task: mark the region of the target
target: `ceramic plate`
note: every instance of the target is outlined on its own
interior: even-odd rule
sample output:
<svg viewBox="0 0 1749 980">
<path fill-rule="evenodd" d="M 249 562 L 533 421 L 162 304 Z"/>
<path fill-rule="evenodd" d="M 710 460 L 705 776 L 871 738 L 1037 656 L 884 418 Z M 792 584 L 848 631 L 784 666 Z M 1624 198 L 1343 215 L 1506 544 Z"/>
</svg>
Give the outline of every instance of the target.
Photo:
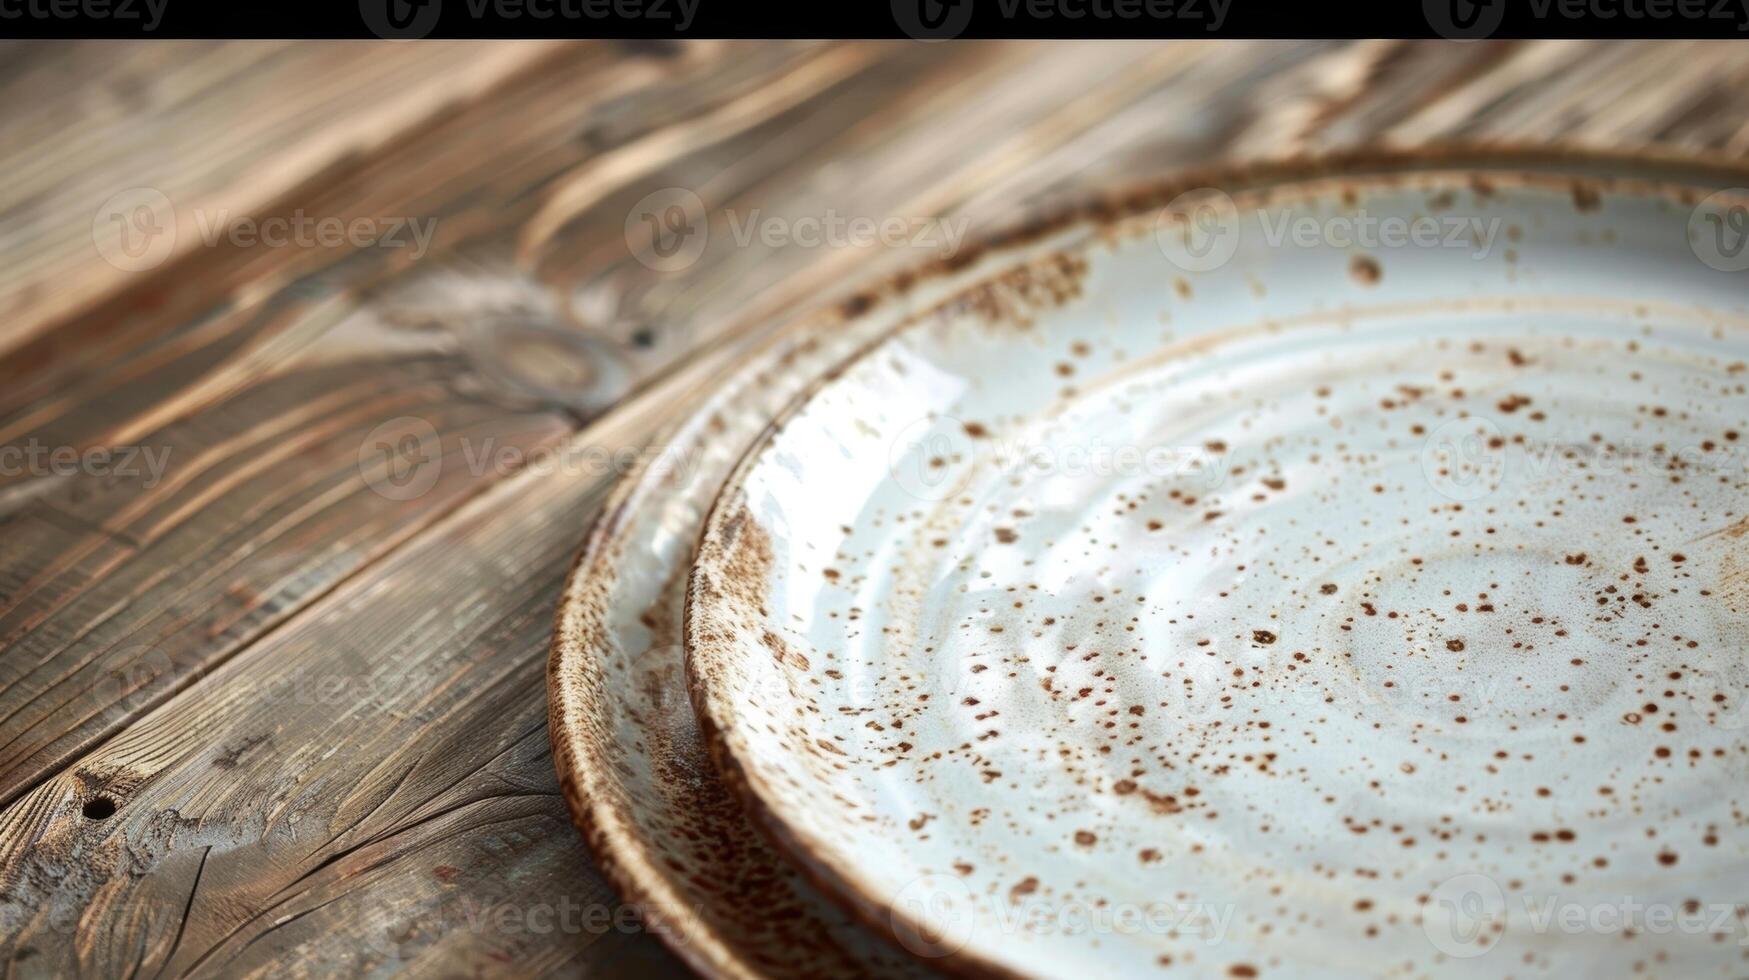
<svg viewBox="0 0 1749 980">
<path fill-rule="evenodd" d="M 705 511 L 738 458 L 782 406 L 834 362 L 996 267 L 1052 246 L 1049 221 L 866 291 L 755 356 L 680 422 L 657 438 L 643 465 L 614 490 L 578 559 L 559 607 L 549 667 L 550 725 L 561 788 L 604 873 L 641 912 L 649 927 L 694 968 L 708 976 L 916 976 L 925 972 L 914 959 L 861 929 L 774 853 L 716 778 L 690 711 L 680 639 L 686 576 Z"/>
<path fill-rule="evenodd" d="M 712 509 L 690 583 L 686 629 L 693 702 L 725 776 L 780 844 L 833 896 L 915 954 L 950 969 L 989 973 L 1262 976 L 1742 975 L 1749 967 L 1742 887 L 1749 864 L 1748 576 L 1749 322 L 1743 285 L 1749 217 L 1740 175 L 1601 175 L 1595 163 L 1566 173 L 1469 165 L 1258 183 L 1218 182 L 1184 196 L 1136 197 L 1079 223 L 1062 246 L 981 283 L 879 340 L 811 388 L 742 462 Z"/>
</svg>

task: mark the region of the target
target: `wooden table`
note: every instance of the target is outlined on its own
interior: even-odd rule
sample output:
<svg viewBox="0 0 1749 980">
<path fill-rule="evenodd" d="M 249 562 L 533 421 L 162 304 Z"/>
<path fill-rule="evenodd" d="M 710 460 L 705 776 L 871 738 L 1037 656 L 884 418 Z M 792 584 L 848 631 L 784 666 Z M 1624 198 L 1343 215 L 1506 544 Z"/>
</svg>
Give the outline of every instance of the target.
<svg viewBox="0 0 1749 980">
<path fill-rule="evenodd" d="M 963 219 L 974 236 L 1086 187 L 1222 158 L 1459 138 L 1711 149 L 1740 155 L 1749 145 L 1749 55 L 1730 43 L 1191 43 L 1015 44 L 199 43 L 8 45 L 0 57 L 0 174 L 0 524 L 0 952 L 10 977 L 363 973 L 636 975 L 680 969 L 656 940 L 631 928 L 570 825 L 551 767 L 544 714 L 544 657 L 555 593 L 604 491 L 661 419 L 800 312 L 929 250 L 811 243 L 795 218 Z M 640 243 L 637 203 L 665 187 L 692 191 L 709 215 L 709 245 L 695 263 L 674 272 Z M 172 207 L 175 238 L 119 240 L 144 187 Z M 337 218 L 365 234 L 322 237 L 320 221 Z M 435 229 L 423 248 L 406 229 Z"/>
</svg>

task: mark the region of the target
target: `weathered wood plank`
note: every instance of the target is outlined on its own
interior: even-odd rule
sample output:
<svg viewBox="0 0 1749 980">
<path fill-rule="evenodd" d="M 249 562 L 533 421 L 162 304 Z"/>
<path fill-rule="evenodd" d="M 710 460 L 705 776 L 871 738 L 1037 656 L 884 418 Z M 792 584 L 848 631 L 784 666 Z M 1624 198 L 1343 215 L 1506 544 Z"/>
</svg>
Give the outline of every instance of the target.
<svg viewBox="0 0 1749 980">
<path fill-rule="evenodd" d="M 413 248 L 250 244 L 220 233 L 210 246 L 198 226 L 226 227 L 222 220 L 311 219 L 416 219 L 436 223 L 437 251 L 517 224 L 542 184 L 606 148 L 650 130 L 678 124 L 716 103 L 785 73 L 812 56 L 806 46 L 780 45 L 739 56 L 719 44 L 701 44 L 677 59 L 624 59 L 599 46 L 553 48 L 536 66 L 470 98 L 459 92 L 435 114 L 368 153 L 338 153 L 333 164 L 251 209 L 176 202 L 191 252 L 186 257 L 133 275 L 131 286 L 78 319 L 9 353 L 0 368 L 0 442 L 53 427 L 64 438 L 95 438 L 101 431 L 68 423 L 66 413 L 91 401 L 104 384 L 163 367 L 156 360 L 138 364 L 143 350 L 173 364 L 249 324 L 227 319 L 249 310 L 259 315 L 402 271 L 416 260 Z M 185 378 L 158 377 L 157 393 L 179 393 Z M 135 419 L 129 404 L 111 411 L 111 418 Z"/>
<path fill-rule="evenodd" d="M 818 92 L 760 97 L 750 82 L 649 127 L 599 108 L 589 153 L 552 141 L 468 157 L 470 169 L 497 159 L 504 176 L 469 197 L 440 166 L 423 176 L 390 171 L 329 199 L 336 213 L 390 214 L 429 194 L 461 229 L 442 268 L 417 268 L 368 296 L 355 291 L 394 273 L 380 264 L 236 267 L 236 307 L 193 322 L 153 325 L 80 366 L 88 387 L 63 397 L 40 387 L 0 422 L 66 439 L 169 437 L 196 459 L 164 493 L 79 479 L 20 497 L 2 532 L 28 548 L 0 562 L 0 672 L 35 693 L 8 706 L 33 722 L 8 736 L 73 738 L 35 749 L 36 780 L 0 813 L 0 951 L 17 975 L 379 971 L 551 973 L 667 964 L 650 939 L 577 929 L 539 932 L 470 910 L 612 902 L 586 865 L 557 798 L 545 746 L 540 675 L 550 609 L 564 566 L 610 474 L 454 466 L 464 434 L 583 451 L 636 446 L 653 421 L 805 304 L 911 256 L 900 250 L 734 245 L 728 218 L 820 216 L 968 217 L 975 231 L 1018 207 L 1211 156 L 1465 135 L 1535 139 L 1555 131 L 1610 143 L 1739 146 L 1749 114 L 1741 60 L 1722 45 L 1380 44 L 1115 46 L 907 45 L 850 54 Z M 479 368 L 446 306 L 477 292 L 531 306 L 543 324 L 584 319 L 624 346 L 629 375 L 654 387 L 579 431 L 577 410 Z M 684 274 L 655 275 L 627 256 L 623 224 L 632 202 L 659 186 L 687 186 L 709 204 L 712 244 Z M 437 488 L 408 504 L 371 491 L 356 459 L 363 432 L 401 413 L 428 418 L 449 449 Z M 104 682 L 90 661 L 142 642 L 169 660 L 162 687 L 135 693 Z M 543 119 L 558 111 L 586 73 L 521 89 Z M 670 67 L 602 104 L 629 113 L 645 84 L 686 83 Z M 466 119 L 504 145 L 531 118 Z M 124 409 L 107 415 L 98 397 L 107 377 L 120 376 Z M 325 275 L 350 285 L 312 301 L 298 293 Z M 112 816 L 83 815 L 99 796 L 120 805 Z M 436 122 L 430 142 L 427 153 L 456 140 Z M 577 114 L 545 131 L 574 140 Z M 387 197 L 403 175 L 425 191 Z M 1586 96 L 1605 77 L 1614 100 Z M 504 273 L 518 254 L 535 274 Z M 67 718 L 109 712 L 96 728 Z"/>
<path fill-rule="evenodd" d="M 873 149 L 895 156 L 906 154 L 914 155 L 929 148 L 932 138 L 927 132 L 913 132 L 902 140 L 882 140 L 880 131 L 857 131 L 853 138 L 839 135 L 848 129 L 842 122 L 833 127 L 820 123 L 820 113 L 814 112 L 804 121 L 819 132 L 808 139 L 827 149 L 820 151 L 838 154 L 847 153 L 846 145 L 861 150 L 877 144 Z M 952 121 L 970 126 L 966 131 L 975 135 L 981 132 L 974 123 L 1000 131 L 1003 127 L 1022 125 L 1033 111 L 1026 100 L 1013 100 L 992 119 L 988 99 L 976 99 L 977 90 L 963 91 L 960 86 L 947 85 L 945 91 L 960 97 L 950 103 L 957 114 Z M 739 142 L 724 146 L 721 152 L 725 153 L 714 166 L 720 170 L 728 170 L 732 161 L 742 160 L 764 147 L 772 137 L 772 133 L 754 129 Z M 999 145 L 989 150 L 973 153 L 967 161 L 961 161 L 956 184 L 963 189 L 983 187 L 974 163 L 988 159 L 1009 149 Z M 726 322 L 733 319 L 733 314 L 746 312 L 742 302 L 750 293 L 719 290 L 718 305 L 711 314 L 712 318 Z M 544 622 L 527 644 L 528 654 L 523 661 L 537 679 L 539 672 L 539 649 L 544 640 Z M 943 159 L 961 158 L 967 155 L 956 148 L 937 144 L 933 157 L 925 157 L 920 163 L 936 165 Z M 795 260 L 812 266 L 820 258 L 833 258 L 832 253 L 791 249 L 788 254 Z M 844 189 L 855 184 L 862 174 L 841 174 L 834 195 L 826 199 L 844 201 Z M 1085 62 L 1082 71 L 1088 73 L 1089 79 L 1123 73 L 1113 71 L 1110 67 L 1094 62 Z M 842 260 L 822 270 L 814 279 L 816 286 L 830 286 L 830 281 L 843 267 Z M 787 176 L 792 178 L 804 176 L 818 161 L 805 159 L 793 163 L 794 170 Z M 896 181 L 891 182 L 891 194 L 910 194 L 916 181 Z M 562 536 L 561 553 L 567 554 L 574 545 L 575 530 Z M 777 124 L 793 135 L 807 131 L 805 126 L 798 131 L 798 123 L 779 120 Z M 529 699 L 527 703 L 537 720 L 541 709 L 541 700 L 538 696 Z M 559 578 L 558 569 L 553 567 L 543 579 L 555 588 Z M 1133 78 L 1124 83 L 1128 89 L 1147 89 L 1146 84 Z M 752 281 L 747 288 L 755 295 L 766 287 L 762 282 Z M 985 77 L 985 86 L 993 84 L 1004 72 L 993 72 Z M 907 84 L 913 84 L 917 81 L 914 68 L 906 68 Z M 743 257 L 739 251 L 732 250 L 722 253 L 725 260 Z M 755 170 L 768 180 L 776 180 L 785 175 Z M 335 337 L 351 337 L 351 331 L 343 328 L 333 332 Z M 894 126 L 904 121 L 904 116 L 896 114 L 890 117 Z M 121 736 L 121 743 L 130 740 L 135 733 L 128 731 Z M 194 694 L 185 691 L 182 703 L 197 703 L 189 700 Z M 785 214 L 812 213 L 804 207 L 798 211 L 781 212 Z M 1067 138 L 1075 131 L 1071 127 L 1057 138 Z M 597 221 L 589 224 L 591 228 L 603 227 L 605 222 Z M 880 203 L 878 199 L 864 199 L 864 205 Z M 889 157 L 875 159 L 871 164 L 884 163 Z M 693 317 L 709 326 L 710 319 Z M 619 233 L 616 224 L 611 226 L 616 237 Z M 1059 121 L 1054 127 L 1060 130 L 1065 127 Z M 199 683 L 189 691 L 196 692 L 200 689 Z M 164 746 L 154 744 L 153 753 Z M 698 167 L 705 164 L 695 160 L 693 166 Z M 566 521 L 567 526 L 573 526 L 578 522 Z M 907 261 L 906 257 L 899 257 L 897 261 Z M 620 205 L 608 205 L 616 210 Z M 928 50 L 914 47 L 913 51 Z M 873 99 L 871 104 L 881 100 Z"/>
<path fill-rule="evenodd" d="M 161 475 L 0 479 L 0 508 L 13 539 L 26 547 L 9 565 L 0 591 L 0 799 L 10 798 L 575 426 L 576 405 L 559 404 L 520 385 L 508 348 L 529 342 L 527 333 L 491 330 L 490 317 L 508 316 L 550 331 L 565 329 L 568 318 L 528 279 L 503 273 L 476 280 L 455 271 L 495 255 L 502 256 L 518 218 L 535 208 L 528 183 L 552 179 L 589 155 L 576 136 L 635 111 L 639 126 L 681 125 L 715 101 L 759 85 L 811 56 L 774 48 L 764 59 L 706 59 L 670 70 L 665 82 L 580 101 L 566 85 L 510 91 L 505 105 L 462 114 L 399 152 L 414 171 L 434 150 L 493 117 L 497 140 L 479 170 L 486 184 L 457 179 L 453 171 L 407 174 L 408 168 L 378 162 L 321 197 L 313 214 L 357 214 L 388 172 L 399 195 L 448 182 L 433 210 L 473 250 L 418 279 L 444 306 L 427 311 L 398 294 L 377 299 L 359 291 L 394 268 L 394 256 L 272 256 L 274 268 L 253 297 L 220 297 L 224 312 L 106 352 L 105 370 L 18 409 L 1 427 L 15 446 L 141 445 L 165 463 Z M 398 499 L 378 493 L 360 455 L 376 426 L 395 418 L 416 418 L 447 458 L 440 479 L 424 492 Z M 505 175 L 491 166 L 519 150 L 547 152 L 546 169 Z M 556 352 L 571 358 L 577 371 L 605 369 L 589 360 L 613 349 Z M 627 384 L 664 362 L 648 357 L 623 367 Z M 601 65 L 582 66 L 572 83 L 607 82 Z M 557 104 L 570 105 L 571 117 L 555 120 Z M 286 269 L 313 260 L 328 263 L 308 270 Z"/>
<path fill-rule="evenodd" d="M 0 151 L 0 167 L 9 177 L 0 191 L 0 211 L 9 233 L 8 261 L 0 269 L 0 352 L 8 351 L 138 283 L 138 273 L 109 263 L 93 244 L 119 232 L 93 221 L 107 198 L 129 188 L 152 187 L 186 211 L 255 213 L 282 194 L 348 158 L 370 154 L 455 104 L 487 91 L 562 49 L 545 43 L 321 44 L 242 42 L 220 45 L 173 41 L 128 45 L 94 42 L 60 46 L 53 57 L 38 56 L 19 68 L 1 94 L 10 137 Z M 199 247 L 192 226 L 182 230 L 175 249 L 182 254 Z M 443 86 L 418 83 L 442 76 Z"/>
<path fill-rule="evenodd" d="M 71 427 L 84 420 L 170 456 L 163 481 L 149 488 L 113 478 L 98 492 L 84 479 L 32 497 L 12 521 L 40 533 L 57 562 L 0 595 L 0 634 L 10 646 L 0 668 L 11 682 L 0 695 L 0 791 L 12 796 L 103 732 L 112 731 L 449 507 L 514 466 L 479 465 L 485 450 L 526 455 L 549 445 L 578 406 L 557 406 L 507 389 L 493 350 L 516 338 L 494 334 L 490 345 L 468 344 L 469 316 L 527 307 L 542 326 L 565 327 L 546 293 L 521 277 L 461 275 L 467 261 L 486 267 L 508 236 L 494 232 L 464 244 L 462 257 L 358 308 L 349 294 L 308 299 L 308 278 L 223 318 L 224 330 L 203 326 L 120 359 L 117 370 L 133 377 L 89 401 L 60 400 L 72 408 L 29 438 L 51 445 L 79 445 Z M 983 92 L 1020 56 L 942 59 L 938 49 L 908 45 L 903 59 L 861 70 L 857 79 L 822 91 L 845 115 L 800 106 L 699 151 L 686 164 L 699 173 L 753 173 L 761 183 L 703 187 L 743 217 L 787 221 L 844 210 L 845 186 L 861 185 L 857 215 L 937 215 L 929 198 L 913 199 L 916 167 L 957 155 L 965 180 L 931 187 L 986 187 L 972 166 L 1011 167 L 1013 150 L 999 141 L 965 154 L 940 143 L 893 98 L 927 78 L 940 84 L 928 107 L 975 141 L 1027 124 L 1041 108 L 1034 90 L 993 99 Z M 649 377 L 726 330 L 760 326 L 795 299 L 920 255 L 888 250 L 737 244 L 718 212 L 712 248 L 687 275 L 707 285 L 680 292 L 627 255 L 622 229 L 627 191 L 598 205 L 609 217 L 571 231 L 554 257 L 595 256 L 572 271 L 548 272 L 574 290 L 606 288 L 621 295 L 613 336 L 628 347 L 627 378 Z M 411 500 L 381 500 L 358 467 L 358 448 L 376 426 L 396 417 L 420 418 L 452 462 L 438 486 Z M 1135 63 L 1095 61 L 1066 51 L 1036 84 L 1041 90 L 1069 79 L 1110 100 L 1126 100 L 1175 67 L 1162 49 L 1133 48 Z M 866 170 L 839 174 L 835 187 L 808 185 L 817 160 L 867 156 Z M 1063 139 L 1095 117 L 1083 95 L 1046 124 Z M 794 159 L 786 166 L 753 166 L 779 138 Z M 140 433 L 145 421 L 188 415 L 163 429 Z M 202 568 L 173 569 L 187 555 L 203 555 Z M 274 343 L 282 363 L 267 365 L 261 348 Z M 198 621 L 170 610 L 211 609 Z M 297 403 L 310 390 L 325 393 L 308 407 Z M 640 332 L 652 340 L 642 350 L 629 341 Z M 384 331 L 383 324 L 442 329 Z M 143 416 L 120 411 L 137 401 Z"/>
<path fill-rule="evenodd" d="M 538 645 L 548 629 L 552 583 L 569 558 L 568 534 L 511 521 L 503 498 L 467 505 L 444 529 L 385 565 L 392 599 L 378 580 L 344 588 L 258 648 L 262 655 L 222 668 L 185 691 L 162 728 L 147 721 L 112 740 L 103 763 L 62 774 L 34 792 L 15 814 L 49 823 L 8 841 L 9 897 L 50 882 L 65 901 L 63 866 L 85 868 L 75 906 L 7 905 L 5 932 L 22 938 L 21 912 L 51 931 L 62 915 L 83 942 L 36 950 L 20 966 L 103 976 L 196 970 L 261 953 L 264 944 L 318 908 L 353 916 L 320 921 L 327 956 L 346 955 L 348 970 L 413 953 L 456 926 L 446 902 L 527 903 L 531 893 L 511 876 L 487 873 L 496 861 L 578 853 L 551 783 L 540 711 L 542 680 L 536 658 L 505 653 Z M 172 914 L 146 914 L 121 942 L 104 941 L 96 920 L 150 907 Z M 132 825 L 128 807 L 148 785 L 167 795 L 148 820 Z M 589 904 L 610 901 L 598 882 L 579 873 L 574 897 Z M 83 814 L 96 797 L 122 804 L 115 818 L 94 820 Z M 384 874 L 399 874 L 392 904 L 371 886 Z M 439 858 L 421 853 L 452 839 L 467 851 Z M 566 482 L 583 511 L 597 492 Z M 512 609 L 498 601 L 510 589 L 523 593 Z M 347 941 L 334 941 L 338 922 L 347 922 Z M 581 945 L 596 937 L 579 933 L 565 938 Z M 482 934 L 484 944 L 511 940 Z"/>
</svg>

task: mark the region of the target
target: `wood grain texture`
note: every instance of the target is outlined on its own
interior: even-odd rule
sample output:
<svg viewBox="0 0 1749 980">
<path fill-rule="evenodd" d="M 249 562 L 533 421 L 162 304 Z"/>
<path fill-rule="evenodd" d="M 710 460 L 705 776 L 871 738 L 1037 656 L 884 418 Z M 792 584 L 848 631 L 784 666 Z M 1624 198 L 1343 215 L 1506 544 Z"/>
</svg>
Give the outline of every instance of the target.
<svg viewBox="0 0 1749 980">
<path fill-rule="evenodd" d="M 616 902 L 592 871 L 557 795 L 544 733 L 543 655 L 559 579 L 613 475 L 658 420 L 798 313 L 929 251 L 736 240 L 747 221 L 825 216 L 962 220 L 973 236 L 1088 188 L 1213 159 L 1454 138 L 1743 150 L 1749 138 L 1749 61 L 1726 44 L 1192 42 L 1165 44 L 701 44 L 630 55 L 610 45 L 174 45 L 35 51 L 0 71 L 0 103 L 32 138 L 8 145 L 18 183 L 0 192 L 9 261 L 0 275 L 0 446 L 142 445 L 168 454 L 162 477 L 0 475 L 0 951 L 15 976 L 382 972 L 593 975 L 675 968 L 648 932 L 615 926 Z M 192 246 L 157 269 L 120 275 L 91 249 L 92 196 L 142 172 L 196 206 L 235 214 L 437 219 L 433 251 L 415 261 L 404 249 Z M 710 241 L 694 266 L 666 274 L 643 265 L 628 249 L 627 214 L 649 192 L 687 188 L 705 204 Z M 429 426 L 433 483 L 410 497 L 383 483 L 373 433 Z M 118 806 L 110 817 L 84 815 L 99 797 Z"/>
<path fill-rule="evenodd" d="M 546 292 L 522 275 L 485 271 L 493 238 L 537 205 L 529 182 L 562 174 L 590 153 L 575 129 L 629 111 L 645 126 L 674 122 L 788 68 L 789 56 L 774 49 L 768 59 L 705 58 L 659 82 L 615 92 L 609 81 L 637 71 L 586 58 L 572 83 L 602 94 L 602 103 L 581 101 L 567 86 L 541 82 L 542 98 L 515 86 L 503 94 L 522 117 L 490 104 L 463 112 L 355 176 L 334 180 L 306 210 L 319 215 L 395 214 L 386 204 L 365 212 L 366 200 L 428 198 L 404 213 L 434 216 L 459 245 L 433 273 L 408 265 L 406 296 L 374 302 L 366 293 L 405 260 L 396 249 L 329 255 L 298 249 L 219 249 L 202 259 L 209 284 L 225 287 L 196 321 L 158 316 L 125 339 L 93 344 L 85 356 L 102 362 L 74 376 L 39 385 L 15 358 L 14 411 L 0 415 L 0 434 L 18 446 L 143 445 L 167 461 L 161 478 L 53 481 L 0 475 L 0 519 L 43 560 L 10 568 L 18 575 L 0 599 L 0 638 L 9 650 L 0 667 L 0 798 L 9 798 L 56 764 L 246 643 L 482 486 L 469 471 L 490 450 L 485 470 L 503 471 L 496 459 L 545 446 L 574 425 L 574 408 L 543 396 L 539 377 L 518 374 L 518 350 L 532 343 L 524 324 L 549 330 L 568 321 Z M 376 425 L 401 416 L 422 419 L 460 461 L 417 498 L 394 500 L 372 491 L 359 451 Z M 419 167 L 491 120 L 501 127 L 465 165 L 477 182 L 458 184 L 447 170 L 423 174 Z M 554 156 L 542 172 L 504 173 L 538 147 Z M 254 270 L 246 291 L 230 288 L 220 265 Z M 568 128 L 549 118 L 561 104 L 574 114 Z"/>
<path fill-rule="evenodd" d="M 255 214 L 282 194 L 324 174 L 347 158 L 370 155 L 450 106 L 486 92 L 554 52 L 549 44 L 310 45 L 270 42 L 212 45 L 190 42 L 120 45 L 91 42 L 25 58 L 8 77 L 3 106 L 12 132 L 0 160 L 9 176 L 0 196 L 9 231 L 21 237 L 0 277 L 0 352 L 86 312 L 137 277 L 111 265 L 92 247 L 93 219 L 105 198 L 131 187 L 152 187 L 166 195 L 184 212 Z M 183 234 L 176 250 L 185 255 L 200 246 L 194 234 Z M 446 79 L 443 86 L 420 84 L 434 76 Z"/>
</svg>

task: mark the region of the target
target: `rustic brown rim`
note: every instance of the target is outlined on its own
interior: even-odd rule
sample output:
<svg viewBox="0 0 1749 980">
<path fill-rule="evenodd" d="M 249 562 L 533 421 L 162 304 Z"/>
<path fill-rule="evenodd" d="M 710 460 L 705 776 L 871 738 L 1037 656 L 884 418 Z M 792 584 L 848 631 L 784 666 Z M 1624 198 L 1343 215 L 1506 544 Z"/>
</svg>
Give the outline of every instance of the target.
<svg viewBox="0 0 1749 980">
<path fill-rule="evenodd" d="M 1749 161 L 1711 153 L 1692 153 L 1656 148 L 1632 151 L 1507 143 L 1437 144 L 1417 149 L 1365 149 L 1191 169 L 1108 193 L 1098 193 L 982 238 L 960 252 L 896 274 L 807 319 L 761 346 L 742 370 L 753 371 L 788 337 L 860 316 L 918 287 L 1073 227 L 1102 228 L 1160 207 L 1184 191 L 1213 186 L 1228 190 L 1256 190 L 1323 177 L 1384 177 L 1424 171 L 1474 170 L 1503 173 L 1526 170 L 1576 178 L 1637 177 L 1680 183 L 1749 182 Z M 638 840 L 593 801 L 592 791 L 606 776 L 576 722 L 583 705 L 594 696 L 572 680 L 563 664 L 594 654 L 566 629 L 591 573 L 612 574 L 612 536 L 621 516 L 642 496 L 647 464 L 640 464 L 614 488 L 585 540 L 559 599 L 549 660 L 549 727 L 557 773 L 567 805 L 601 871 L 624 899 L 636 906 L 673 900 L 666 876 L 647 859 Z M 697 725 L 720 776 L 765 836 L 822 892 L 877 935 L 892 941 L 895 923 L 917 937 L 927 934 L 904 914 L 881 903 L 821 862 L 766 805 L 728 749 L 717 721 L 704 709 L 688 644 L 686 679 Z M 663 933 L 664 941 L 693 969 L 706 977 L 757 975 L 727 940 L 713 934 L 673 936 Z M 920 956 L 903 943 L 893 943 L 927 967 L 966 976 L 1009 977 L 1013 971 L 960 951 L 944 951 L 937 957 Z M 787 410 L 745 448 L 751 453 L 766 441 Z M 682 429 L 691 416 L 684 415 L 664 426 L 657 437 Z M 796 401 L 805 400 L 832 370 L 802 390 Z M 912 321 L 908 318 L 870 342 L 877 344 Z M 733 483 L 748 460 L 745 454 L 725 484 Z"/>
</svg>

